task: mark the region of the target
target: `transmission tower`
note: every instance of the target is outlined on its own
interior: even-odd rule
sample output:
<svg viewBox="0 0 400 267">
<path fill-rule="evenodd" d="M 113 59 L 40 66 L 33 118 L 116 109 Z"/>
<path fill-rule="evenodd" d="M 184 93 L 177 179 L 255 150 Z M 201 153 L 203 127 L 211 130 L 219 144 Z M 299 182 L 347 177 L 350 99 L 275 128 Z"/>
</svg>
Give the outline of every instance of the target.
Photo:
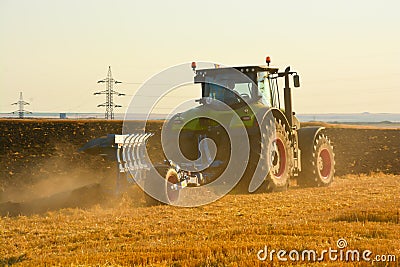
<svg viewBox="0 0 400 267">
<path fill-rule="evenodd" d="M 113 99 L 113 95 L 122 96 L 126 95 L 125 94 L 114 91 L 113 88 L 114 84 L 122 83 L 122 82 L 114 80 L 112 76 L 111 69 L 109 65 L 107 77 L 102 80 L 100 80 L 96 83 L 104 83 L 106 84 L 106 88 L 104 91 L 96 92 L 95 91 L 94 95 L 106 94 L 106 102 L 102 104 L 100 104 L 96 107 L 106 107 L 105 115 L 105 119 L 114 119 L 114 113 L 113 111 L 114 107 L 123 107 L 120 105 L 114 104 Z"/>
<path fill-rule="evenodd" d="M 24 106 L 27 105 L 29 105 L 29 103 L 24 101 L 23 98 L 22 92 L 20 92 L 20 98 L 18 102 L 12 103 L 12 105 L 18 105 L 19 109 L 16 111 L 12 112 L 12 114 L 14 114 L 18 113 L 19 118 L 24 118 L 24 115 L 27 114 L 31 114 L 32 112 L 25 110 L 24 111 Z"/>
</svg>

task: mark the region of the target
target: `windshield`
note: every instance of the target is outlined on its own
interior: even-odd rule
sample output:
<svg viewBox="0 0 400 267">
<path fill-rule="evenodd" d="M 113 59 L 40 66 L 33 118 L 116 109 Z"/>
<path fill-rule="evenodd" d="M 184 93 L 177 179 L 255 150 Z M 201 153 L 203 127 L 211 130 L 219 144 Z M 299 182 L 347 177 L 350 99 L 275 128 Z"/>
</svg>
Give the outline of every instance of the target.
<svg viewBox="0 0 400 267">
<path fill-rule="evenodd" d="M 204 86 L 203 96 L 208 98 L 218 100 L 230 106 L 234 105 L 243 104 L 252 100 L 257 99 L 257 88 L 251 80 L 246 76 L 242 75 L 226 74 L 221 75 L 217 75 L 212 77 L 207 77 Z"/>
<path fill-rule="evenodd" d="M 236 84 L 234 88 L 233 89 L 227 88 L 226 87 L 214 84 L 206 84 L 206 87 L 208 87 L 208 91 L 209 93 L 207 97 L 218 100 L 225 103 L 230 106 L 236 104 L 242 103 L 242 102 L 250 100 L 251 92 L 250 93 L 251 84 L 249 83 L 244 83 L 240 84 Z"/>
</svg>

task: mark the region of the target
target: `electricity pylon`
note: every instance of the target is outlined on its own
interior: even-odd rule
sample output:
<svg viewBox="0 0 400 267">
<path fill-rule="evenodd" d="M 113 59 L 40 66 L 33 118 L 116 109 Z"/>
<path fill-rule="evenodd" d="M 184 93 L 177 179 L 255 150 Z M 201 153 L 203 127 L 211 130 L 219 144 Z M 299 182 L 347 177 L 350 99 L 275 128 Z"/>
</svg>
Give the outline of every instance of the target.
<svg viewBox="0 0 400 267">
<path fill-rule="evenodd" d="M 12 105 L 18 105 L 19 109 L 16 111 L 12 112 L 12 114 L 14 114 L 18 113 L 19 118 L 24 118 L 24 115 L 27 114 L 31 114 L 32 112 L 23 109 L 25 105 L 30 105 L 29 103 L 23 100 L 23 96 L 21 91 L 20 93 L 20 98 L 18 102 L 12 103 Z"/>
<path fill-rule="evenodd" d="M 106 94 L 106 102 L 102 104 L 100 104 L 96 107 L 106 107 L 105 115 L 105 119 L 114 119 L 114 113 L 113 111 L 114 107 L 123 107 L 120 105 L 114 104 L 113 99 L 113 95 L 122 96 L 126 95 L 125 94 L 114 91 L 113 88 L 114 84 L 122 83 L 122 82 L 114 80 L 112 76 L 111 69 L 109 65 L 108 73 L 106 78 L 102 80 L 100 80 L 96 83 L 105 83 L 106 85 L 106 90 L 98 92 L 95 92 L 94 95 Z"/>
</svg>

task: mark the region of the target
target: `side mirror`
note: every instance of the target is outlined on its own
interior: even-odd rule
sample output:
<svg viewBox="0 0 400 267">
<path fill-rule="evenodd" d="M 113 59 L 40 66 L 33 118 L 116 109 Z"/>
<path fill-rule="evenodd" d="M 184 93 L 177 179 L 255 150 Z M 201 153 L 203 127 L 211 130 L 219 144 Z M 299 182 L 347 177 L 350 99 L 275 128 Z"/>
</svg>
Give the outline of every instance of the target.
<svg viewBox="0 0 400 267">
<path fill-rule="evenodd" d="M 293 76 L 294 87 L 300 87 L 300 85 L 299 74 L 298 76 L 297 74 Z"/>
</svg>

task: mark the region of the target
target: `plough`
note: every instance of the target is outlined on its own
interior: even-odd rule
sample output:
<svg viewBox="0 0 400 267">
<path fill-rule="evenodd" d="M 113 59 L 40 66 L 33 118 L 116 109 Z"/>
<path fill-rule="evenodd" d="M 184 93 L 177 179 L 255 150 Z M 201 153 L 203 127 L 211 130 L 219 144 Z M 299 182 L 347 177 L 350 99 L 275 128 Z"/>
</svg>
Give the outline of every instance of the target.
<svg viewBox="0 0 400 267">
<path fill-rule="evenodd" d="M 151 133 L 135 133 L 137 134 L 115 135 L 114 143 L 117 147 L 116 156 L 118 164 L 119 173 L 131 174 L 127 181 L 134 182 L 139 182 L 145 177 L 144 172 L 150 170 L 150 166 L 146 156 L 145 149 L 146 143 L 148 139 L 154 134 Z"/>
<path fill-rule="evenodd" d="M 179 165 L 170 160 L 166 160 L 161 164 L 153 166 L 146 152 L 146 146 L 148 139 L 154 135 L 153 133 L 133 133 L 124 135 L 114 134 L 109 134 L 105 137 L 94 139 L 90 141 L 78 150 L 94 155 L 99 155 L 111 160 L 116 161 L 118 173 L 116 183 L 116 194 L 120 194 L 124 190 L 121 185 L 121 179 L 125 176 L 128 184 L 137 184 L 146 192 L 146 203 L 151 204 L 162 202 L 170 204 L 179 200 L 179 191 L 184 188 L 198 186 L 204 184 L 204 179 L 201 172 L 191 172 L 183 170 Z M 157 173 L 164 177 L 162 181 Z"/>
</svg>

